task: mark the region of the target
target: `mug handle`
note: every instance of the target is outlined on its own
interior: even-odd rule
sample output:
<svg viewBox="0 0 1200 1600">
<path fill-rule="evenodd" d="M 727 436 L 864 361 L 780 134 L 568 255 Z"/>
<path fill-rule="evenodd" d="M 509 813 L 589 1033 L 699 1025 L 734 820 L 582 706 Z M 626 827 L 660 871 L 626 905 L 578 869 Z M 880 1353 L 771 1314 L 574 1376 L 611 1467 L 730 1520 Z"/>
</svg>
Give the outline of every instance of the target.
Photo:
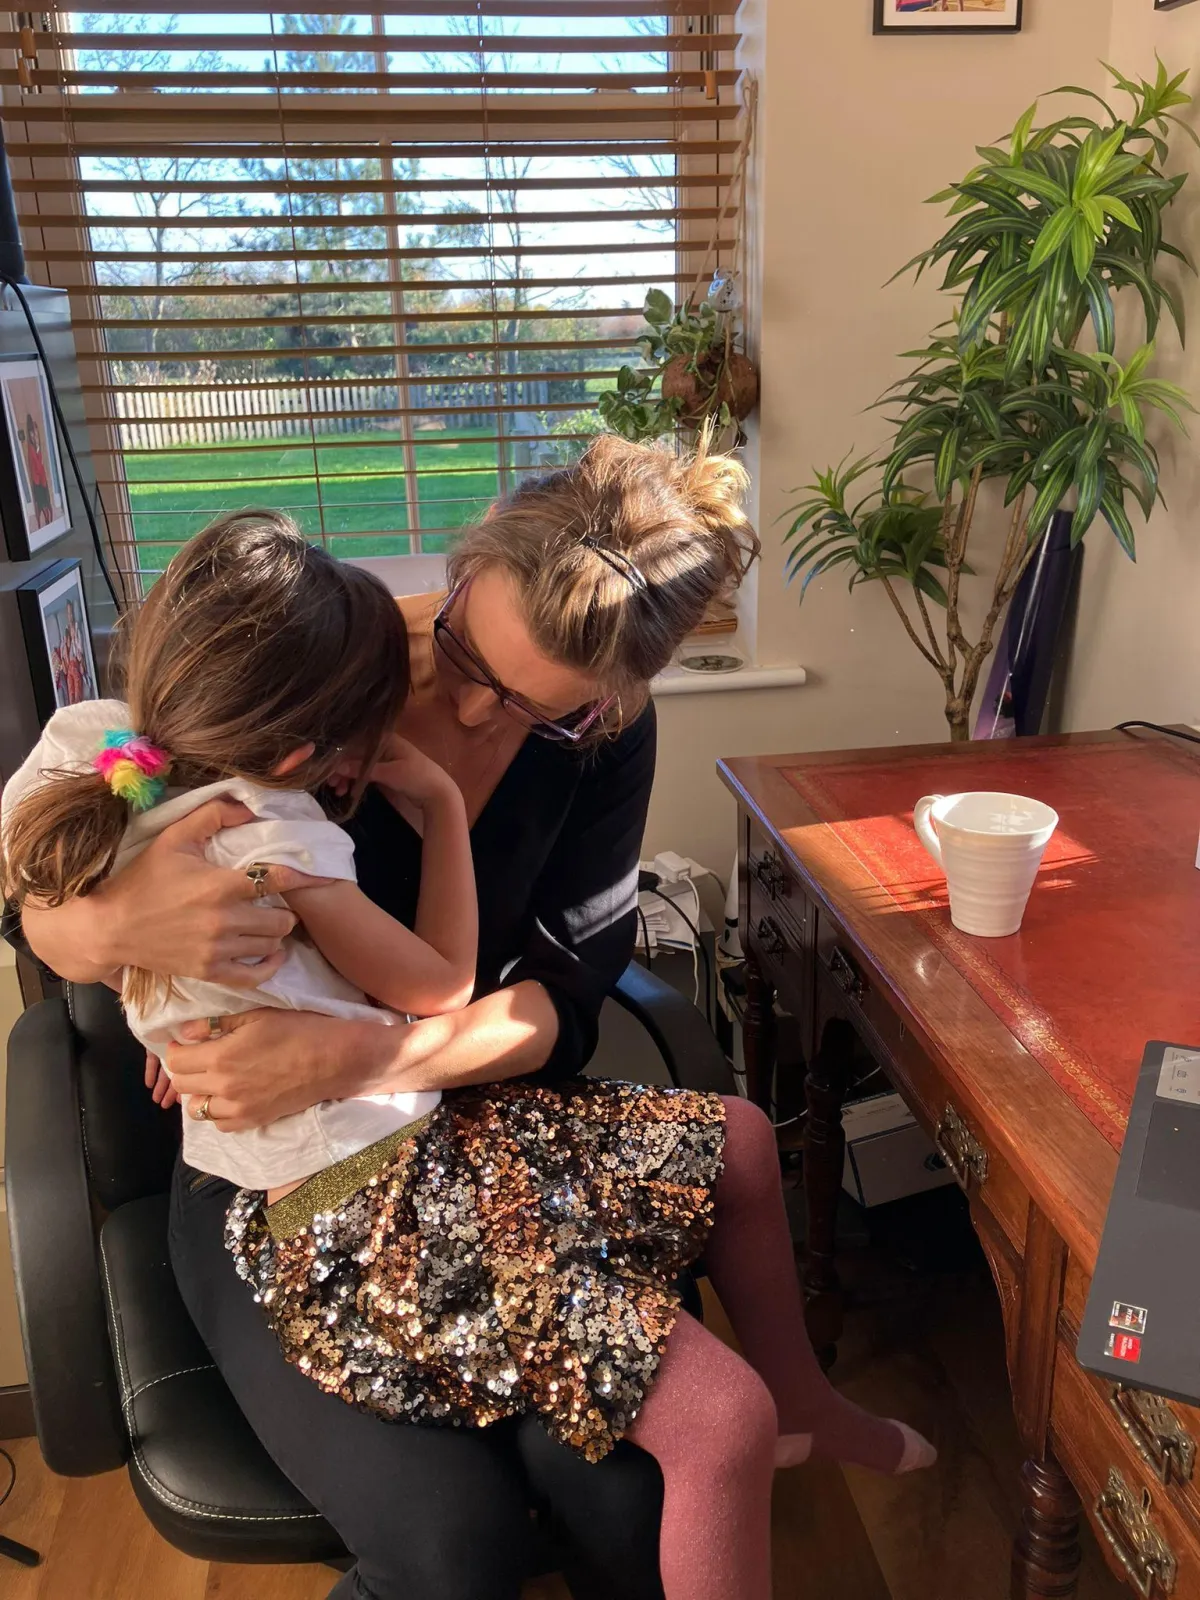
<svg viewBox="0 0 1200 1600">
<path fill-rule="evenodd" d="M 929 815 L 934 804 L 944 797 L 936 794 L 926 796 L 919 800 L 914 808 L 913 818 L 915 831 L 928 852 L 939 864 L 943 864 L 942 852 L 939 838 Z"/>
</svg>

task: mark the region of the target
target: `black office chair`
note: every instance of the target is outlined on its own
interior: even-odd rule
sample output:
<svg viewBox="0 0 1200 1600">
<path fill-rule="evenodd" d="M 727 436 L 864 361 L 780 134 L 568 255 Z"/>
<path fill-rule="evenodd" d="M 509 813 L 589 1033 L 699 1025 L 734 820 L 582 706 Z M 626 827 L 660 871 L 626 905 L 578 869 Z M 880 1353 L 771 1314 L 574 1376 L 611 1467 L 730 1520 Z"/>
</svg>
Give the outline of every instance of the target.
<svg viewBox="0 0 1200 1600">
<path fill-rule="evenodd" d="M 114 995 L 102 986 L 81 986 L 31 1007 L 18 1021 L 9 1042 L 5 1176 L 17 1295 L 38 1440 L 47 1464 L 57 1473 L 86 1477 L 127 1464 L 134 1490 L 151 1523 L 173 1546 L 204 1561 L 349 1565 L 346 1549 L 334 1531 L 275 1466 L 243 1417 L 183 1306 L 168 1259 L 168 1191 L 179 1139 L 178 1114 L 162 1114 L 143 1087 L 144 1055 L 126 1028 Z M 646 1028 L 676 1084 L 725 1093 L 732 1088 L 726 1061 L 700 1013 L 684 997 L 638 965 L 629 967 L 613 995 Z M 540 1571 L 558 1565 L 546 1552 Z"/>
</svg>

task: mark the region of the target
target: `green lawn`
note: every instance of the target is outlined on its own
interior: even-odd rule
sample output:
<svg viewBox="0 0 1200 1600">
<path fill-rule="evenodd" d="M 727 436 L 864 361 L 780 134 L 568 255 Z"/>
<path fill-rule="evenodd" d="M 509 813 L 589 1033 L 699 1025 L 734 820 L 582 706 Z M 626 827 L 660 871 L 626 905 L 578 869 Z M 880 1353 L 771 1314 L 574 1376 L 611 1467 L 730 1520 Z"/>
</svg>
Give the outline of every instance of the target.
<svg viewBox="0 0 1200 1600">
<path fill-rule="evenodd" d="M 280 440 L 278 448 L 249 450 L 236 444 L 209 444 L 125 460 L 136 539 L 143 544 L 141 566 L 146 571 L 162 570 L 181 544 L 220 512 L 255 505 L 290 511 L 308 534 L 358 535 L 337 538 L 334 548 L 340 556 L 407 554 L 407 516 L 403 480 L 397 475 L 405 453 L 395 443 L 395 433 L 380 432 L 374 446 L 368 434 L 320 450 L 321 492 L 312 474 L 313 453 L 302 441 Z M 488 432 L 437 435 L 457 442 L 415 445 L 421 527 L 451 529 L 475 519 L 497 492 L 497 446 L 477 441 Z M 421 548 L 432 552 L 444 548 L 445 538 L 425 536 Z"/>
</svg>

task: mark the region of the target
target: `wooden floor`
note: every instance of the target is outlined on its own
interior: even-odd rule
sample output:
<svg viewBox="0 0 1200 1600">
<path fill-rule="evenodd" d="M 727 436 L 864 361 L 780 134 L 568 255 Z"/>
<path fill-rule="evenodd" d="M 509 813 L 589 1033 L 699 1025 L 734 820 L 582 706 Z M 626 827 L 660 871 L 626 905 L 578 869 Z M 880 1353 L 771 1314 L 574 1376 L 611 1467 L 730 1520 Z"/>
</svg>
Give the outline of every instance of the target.
<svg viewBox="0 0 1200 1600">
<path fill-rule="evenodd" d="M 933 1436 L 941 1453 L 936 1469 L 897 1480 L 825 1464 L 812 1464 L 778 1476 L 774 1504 L 776 1600 L 1007 1600 L 1009 1544 L 1017 1519 L 1016 1477 L 1021 1455 L 1008 1404 L 998 1311 L 989 1279 L 969 1261 L 951 1273 L 912 1275 L 866 1251 L 851 1281 L 859 1302 L 852 1311 L 834 1377 L 851 1396 L 878 1411 L 904 1418 Z M 30 1571 L 0 1560 L 0 1600 L 323 1600 L 337 1578 L 328 1569 L 209 1566 L 176 1553 L 148 1527 L 122 1472 L 93 1480 L 63 1480 L 46 1472 L 32 1440 L 9 1445 L 19 1468 L 15 1491 L 0 1513 L 0 1531 L 42 1550 L 43 1565 Z M 1086 1534 L 1084 1568 L 1078 1600 L 1128 1600 L 1128 1592 L 1109 1573 L 1091 1536 Z M 527 1588 L 525 1600 L 570 1600 L 566 1587 L 553 1580 Z"/>
</svg>

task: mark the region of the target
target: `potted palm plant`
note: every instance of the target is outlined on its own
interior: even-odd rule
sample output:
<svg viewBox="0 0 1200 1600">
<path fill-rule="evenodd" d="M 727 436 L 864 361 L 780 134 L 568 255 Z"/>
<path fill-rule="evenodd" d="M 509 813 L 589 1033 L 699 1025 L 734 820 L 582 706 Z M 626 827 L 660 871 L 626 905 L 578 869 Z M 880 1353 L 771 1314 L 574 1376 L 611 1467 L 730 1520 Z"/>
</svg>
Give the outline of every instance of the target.
<svg viewBox="0 0 1200 1600">
<path fill-rule="evenodd" d="M 1129 499 L 1149 518 L 1159 494 L 1159 457 L 1146 432 L 1147 417 L 1161 411 L 1182 428 L 1181 411 L 1193 409 L 1181 389 L 1152 375 L 1155 341 L 1165 315 L 1183 333 L 1182 307 L 1163 270 L 1187 259 L 1164 235 L 1164 217 L 1187 177 L 1168 171 L 1171 126 L 1197 137 L 1174 113 L 1191 99 L 1160 62 L 1153 83 L 1113 72 L 1114 88 L 1130 102 L 1124 115 L 1093 91 L 1069 86 L 1053 93 L 1080 97 L 1074 110 L 1038 127 L 1036 101 L 1004 141 L 979 148 L 980 163 L 932 200 L 948 206 L 948 224 L 939 238 L 897 274 L 941 270 L 941 289 L 954 296 L 953 317 L 907 358 L 913 365 L 878 403 L 888 412 L 891 434 L 883 450 L 819 472 L 789 513 L 787 574 L 804 585 L 837 568 L 849 569 L 850 585 L 880 581 L 910 639 L 941 679 L 951 738 L 967 739 L 972 702 L 1000 619 L 1056 513 L 1067 506 L 1073 545 L 1100 519 L 1132 559 L 1136 553 Z M 961 614 L 969 546 L 982 507 L 1001 497 L 983 486 L 999 480 L 1005 509 L 1000 556 L 980 627 L 969 637 Z M 1117 360 L 1117 296 L 1129 301 L 1129 356 Z"/>
</svg>

